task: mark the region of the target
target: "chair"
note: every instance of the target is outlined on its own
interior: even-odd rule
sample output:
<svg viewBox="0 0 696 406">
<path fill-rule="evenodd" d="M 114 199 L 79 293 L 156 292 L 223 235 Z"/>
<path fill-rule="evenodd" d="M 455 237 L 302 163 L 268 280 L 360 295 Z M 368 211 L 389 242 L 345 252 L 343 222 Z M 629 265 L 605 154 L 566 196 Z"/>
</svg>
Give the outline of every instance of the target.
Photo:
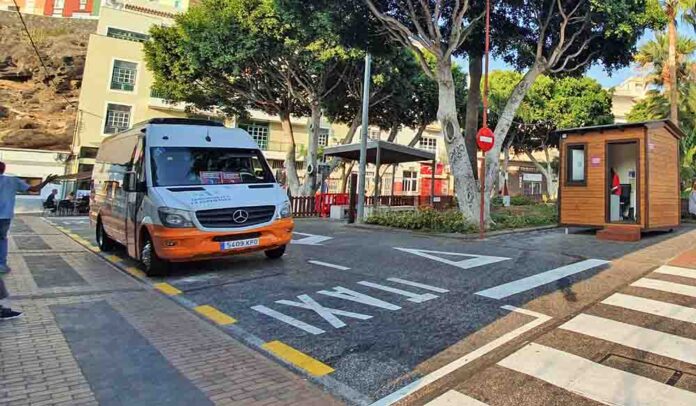
<svg viewBox="0 0 696 406">
<path fill-rule="evenodd" d="M 51 213 L 55 213 L 56 209 L 55 202 L 42 201 L 42 206 L 43 210 L 42 212 L 42 216 L 46 216 L 46 215 Z"/>
</svg>

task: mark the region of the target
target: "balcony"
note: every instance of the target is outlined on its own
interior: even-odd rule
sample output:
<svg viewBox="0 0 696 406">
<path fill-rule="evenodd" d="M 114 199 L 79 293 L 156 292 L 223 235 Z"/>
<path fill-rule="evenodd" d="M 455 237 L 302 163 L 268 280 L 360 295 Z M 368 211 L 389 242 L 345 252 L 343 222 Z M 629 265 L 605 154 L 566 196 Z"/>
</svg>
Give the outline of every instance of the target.
<svg viewBox="0 0 696 406">
<path fill-rule="evenodd" d="M 186 104 L 182 102 L 171 103 L 167 102 L 162 93 L 151 90 L 149 99 L 148 106 L 154 109 L 177 111 L 184 112 L 186 109 Z"/>
</svg>

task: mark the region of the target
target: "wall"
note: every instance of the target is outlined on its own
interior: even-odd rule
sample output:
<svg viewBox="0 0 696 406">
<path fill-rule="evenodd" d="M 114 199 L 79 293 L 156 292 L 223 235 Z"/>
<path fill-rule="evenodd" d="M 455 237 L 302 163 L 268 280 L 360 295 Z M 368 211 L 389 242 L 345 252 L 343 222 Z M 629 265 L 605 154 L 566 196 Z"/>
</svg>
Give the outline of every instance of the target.
<svg viewBox="0 0 696 406">
<path fill-rule="evenodd" d="M 649 197 L 648 205 L 649 213 L 649 228 L 673 227 L 680 223 L 680 194 L 678 158 L 679 154 L 678 140 L 664 127 L 648 130 L 648 143 Z"/>
<path fill-rule="evenodd" d="M 62 175 L 65 170 L 65 164 L 61 160 L 61 156 L 67 156 L 68 152 L 64 151 L 24 150 L 18 149 L 0 148 L 0 160 L 7 164 L 6 175 L 25 177 L 40 178 L 44 179 L 49 175 L 53 174 Z M 16 201 L 16 213 L 42 212 L 42 203 L 54 187 L 60 190 L 59 185 L 48 185 L 41 190 L 41 195 L 18 195 Z"/>
<path fill-rule="evenodd" d="M 581 135 L 577 134 L 571 134 L 561 141 L 561 156 L 560 193 L 561 205 L 560 222 L 564 224 L 602 227 L 606 224 L 606 203 L 608 192 L 606 165 L 606 140 L 628 140 L 637 139 L 639 143 L 640 153 L 639 169 L 643 169 L 642 163 L 645 162 L 644 146 L 645 134 L 645 128 L 639 127 L 602 131 L 604 132 L 589 132 Z M 565 146 L 571 143 L 586 143 L 586 159 L 587 177 L 585 186 L 566 186 L 567 173 L 566 168 L 566 151 Z M 640 224 L 645 226 L 645 194 L 640 191 Z M 641 191 L 645 188 L 646 175 L 644 170 L 639 170 L 639 187 Z M 592 164 L 592 158 L 598 159 L 598 163 Z"/>
</svg>

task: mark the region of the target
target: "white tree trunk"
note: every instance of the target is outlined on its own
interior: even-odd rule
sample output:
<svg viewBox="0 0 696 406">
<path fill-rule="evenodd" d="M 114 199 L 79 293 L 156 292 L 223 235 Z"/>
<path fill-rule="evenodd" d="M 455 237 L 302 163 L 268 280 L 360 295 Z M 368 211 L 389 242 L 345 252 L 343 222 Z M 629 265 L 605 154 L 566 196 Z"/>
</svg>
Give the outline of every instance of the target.
<svg viewBox="0 0 696 406">
<path fill-rule="evenodd" d="M 296 147 L 292 125 L 289 114 L 281 112 L 279 115 L 283 132 L 288 139 L 290 139 L 290 144 L 286 152 L 286 158 L 284 163 L 288 187 L 292 196 L 298 196 L 300 193 L 300 184 L 297 172 L 296 159 Z"/>
<path fill-rule="evenodd" d="M 320 131 L 321 119 L 321 108 L 318 100 L 314 100 L 311 104 L 311 127 L 308 136 L 309 137 L 308 142 L 307 152 L 305 160 L 305 179 L 301 189 L 303 196 L 313 196 L 318 187 L 318 169 L 317 165 L 318 161 L 317 157 L 318 149 L 318 136 Z"/>
<path fill-rule="evenodd" d="M 474 176 L 474 169 L 469 158 L 465 141 L 462 136 L 457 114 L 454 82 L 451 69 L 451 59 L 438 64 L 437 74 L 439 93 L 439 99 L 437 117 L 443 131 L 451 169 L 454 176 L 455 190 L 460 210 L 467 221 L 477 224 L 479 216 L 480 198 L 478 184 Z"/>
<path fill-rule="evenodd" d="M 505 138 L 512 124 L 517 111 L 529 89 L 537 78 L 545 69 L 541 62 L 537 61 L 533 65 L 516 86 L 507 102 L 499 119 L 494 132 L 495 136 L 495 140 L 493 148 L 486 155 L 486 190 L 490 191 L 498 174 L 501 149 L 504 143 Z M 486 221 L 489 221 L 490 193 L 485 193 Z"/>
</svg>

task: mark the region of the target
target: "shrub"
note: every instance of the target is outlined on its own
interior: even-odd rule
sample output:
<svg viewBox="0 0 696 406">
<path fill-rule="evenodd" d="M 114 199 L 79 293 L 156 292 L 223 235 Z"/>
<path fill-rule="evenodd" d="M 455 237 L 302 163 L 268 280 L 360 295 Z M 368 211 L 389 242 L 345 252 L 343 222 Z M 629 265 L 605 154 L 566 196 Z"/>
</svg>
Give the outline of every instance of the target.
<svg viewBox="0 0 696 406">
<path fill-rule="evenodd" d="M 510 204 L 513 206 L 525 206 L 537 204 L 536 203 L 532 198 L 523 195 L 519 195 L 517 196 L 512 196 L 510 199 Z"/>
</svg>

